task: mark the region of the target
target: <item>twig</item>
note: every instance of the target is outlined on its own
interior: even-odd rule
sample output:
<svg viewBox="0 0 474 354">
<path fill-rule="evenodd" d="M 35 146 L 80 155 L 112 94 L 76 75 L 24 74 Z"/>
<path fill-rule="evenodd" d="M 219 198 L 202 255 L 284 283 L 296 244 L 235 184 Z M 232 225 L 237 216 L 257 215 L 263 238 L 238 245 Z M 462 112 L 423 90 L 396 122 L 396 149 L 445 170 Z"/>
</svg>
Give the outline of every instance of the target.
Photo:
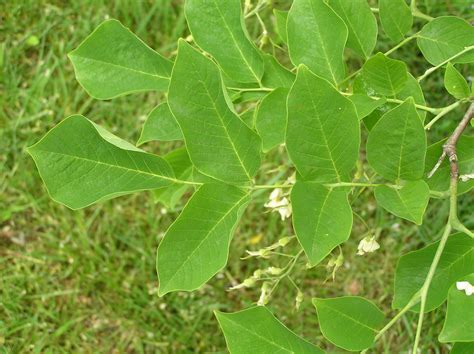
<svg viewBox="0 0 474 354">
<path fill-rule="evenodd" d="M 472 103 L 466 112 L 463 118 L 452 134 L 443 146 L 443 151 L 435 166 L 433 168 L 428 174 L 428 178 L 431 178 L 440 166 L 446 157 L 448 157 L 450 162 L 452 161 L 456 162 L 453 167 L 451 163 L 451 175 L 456 172 L 456 179 L 458 178 L 459 174 L 457 162 L 456 149 L 456 144 L 462 133 L 469 123 L 472 118 L 474 114 L 474 103 Z"/>
</svg>

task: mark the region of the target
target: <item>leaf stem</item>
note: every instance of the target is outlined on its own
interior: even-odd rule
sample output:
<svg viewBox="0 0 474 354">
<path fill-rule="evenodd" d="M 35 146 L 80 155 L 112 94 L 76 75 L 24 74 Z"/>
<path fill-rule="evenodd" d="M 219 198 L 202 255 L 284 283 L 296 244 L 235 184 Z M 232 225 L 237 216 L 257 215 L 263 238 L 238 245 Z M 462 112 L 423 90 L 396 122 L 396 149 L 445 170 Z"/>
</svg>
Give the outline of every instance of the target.
<svg viewBox="0 0 474 354">
<path fill-rule="evenodd" d="M 461 51 L 437 65 L 425 71 L 425 73 L 417 78 L 417 81 L 420 82 L 433 72 L 435 71 L 449 62 L 470 51 L 474 49 L 474 44 L 470 46 L 466 47 Z"/>
<path fill-rule="evenodd" d="M 438 108 L 438 112 L 434 118 L 427 124 L 424 126 L 425 130 L 430 130 L 433 125 L 444 116 L 465 102 L 464 100 L 459 100 L 448 106 L 442 108 Z"/>
</svg>

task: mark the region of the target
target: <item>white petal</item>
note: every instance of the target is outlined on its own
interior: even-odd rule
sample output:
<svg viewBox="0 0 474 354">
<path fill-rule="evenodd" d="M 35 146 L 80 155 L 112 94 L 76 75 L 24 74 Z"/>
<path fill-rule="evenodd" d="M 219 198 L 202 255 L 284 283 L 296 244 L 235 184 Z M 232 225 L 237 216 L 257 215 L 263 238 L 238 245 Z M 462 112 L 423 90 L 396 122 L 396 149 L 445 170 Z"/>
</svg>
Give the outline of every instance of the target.
<svg viewBox="0 0 474 354">
<path fill-rule="evenodd" d="M 462 281 L 460 282 L 456 282 L 456 286 L 458 290 L 466 290 L 470 285 L 470 283 L 466 281 Z"/>
</svg>

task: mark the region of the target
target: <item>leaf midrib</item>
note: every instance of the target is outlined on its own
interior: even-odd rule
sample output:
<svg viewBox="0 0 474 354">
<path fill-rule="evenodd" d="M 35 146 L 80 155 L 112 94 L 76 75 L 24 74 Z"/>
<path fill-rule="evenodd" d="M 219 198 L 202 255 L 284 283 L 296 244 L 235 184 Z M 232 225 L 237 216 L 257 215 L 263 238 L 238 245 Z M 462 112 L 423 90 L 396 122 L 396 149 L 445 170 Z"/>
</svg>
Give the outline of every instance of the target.
<svg viewBox="0 0 474 354">
<path fill-rule="evenodd" d="M 194 249 L 181 264 L 174 273 L 169 279 L 166 284 L 169 284 L 177 275 L 181 270 L 189 261 L 194 254 L 209 237 L 212 232 L 218 227 L 223 220 L 229 216 L 231 212 L 233 212 L 235 208 L 240 206 L 243 200 L 244 200 L 248 197 L 248 193 L 245 193 L 243 197 L 238 200 L 224 215 L 216 221 L 215 225 L 209 230 L 199 243 Z M 175 222 L 180 221 L 178 217 Z M 171 225 L 170 227 L 170 228 L 174 225 Z"/>
<path fill-rule="evenodd" d="M 84 60 L 89 60 L 89 61 L 102 63 L 119 68 L 124 70 L 133 72 L 139 74 L 149 76 L 156 78 L 167 80 L 169 80 L 169 77 L 164 76 L 147 72 L 142 71 L 132 68 L 121 65 L 103 60 L 96 59 L 76 54 L 72 53 L 68 56 L 71 57 L 76 57 L 81 58 Z"/>
</svg>

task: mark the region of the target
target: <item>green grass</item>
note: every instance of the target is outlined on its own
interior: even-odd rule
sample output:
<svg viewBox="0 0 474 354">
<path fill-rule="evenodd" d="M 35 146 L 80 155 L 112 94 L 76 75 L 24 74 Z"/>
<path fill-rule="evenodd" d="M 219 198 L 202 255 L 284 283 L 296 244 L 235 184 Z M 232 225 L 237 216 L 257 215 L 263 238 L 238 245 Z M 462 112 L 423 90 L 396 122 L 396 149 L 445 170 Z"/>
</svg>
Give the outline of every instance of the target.
<svg viewBox="0 0 474 354">
<path fill-rule="evenodd" d="M 64 117 L 74 113 L 83 114 L 131 142 L 137 140 L 144 117 L 163 98 L 153 93 L 129 96 L 110 101 L 94 101 L 79 87 L 66 54 L 75 47 L 105 18 L 117 18 L 155 49 L 172 57 L 177 37 L 187 36 L 181 1 L 42 1 L 4 1 L 0 5 L 0 44 L 1 59 L 0 97 L 0 352 L 14 353 L 33 352 L 208 352 L 225 351 L 225 343 L 212 314 L 212 310 L 234 311 L 248 307 L 258 299 L 259 289 L 229 292 L 227 288 L 236 281 L 241 281 L 255 270 L 270 265 L 285 265 L 286 258 L 240 261 L 246 249 L 258 249 L 292 233 L 290 222 L 281 222 L 276 214 L 266 214 L 263 205 L 267 195 L 261 194 L 246 212 L 232 244 L 228 266 L 200 290 L 193 293 L 174 293 L 158 299 L 155 269 L 155 253 L 159 240 L 182 206 L 165 213 L 147 193 L 118 198 L 80 211 L 72 211 L 51 201 L 25 148 L 35 142 Z M 419 247 L 438 238 L 447 212 L 446 201 L 432 201 L 424 226 L 418 228 L 377 209 L 372 194 L 366 190 L 354 203 L 356 213 L 351 240 L 342 247 L 346 264 L 337 272 L 336 281 L 327 280 L 329 273 L 324 264 L 306 271 L 304 261 L 298 263 L 293 278 L 306 294 L 299 313 L 293 309 L 295 290 L 288 281 L 283 281 L 269 304 L 274 313 L 291 328 L 314 343 L 323 343 L 310 297 L 349 294 L 367 296 L 390 314 L 394 267 L 400 254 Z M 414 314 L 407 314 L 388 334 L 376 352 L 397 353 L 408 348 L 414 336 Z M 436 341 L 442 317 L 439 313 L 427 316 L 424 328 L 423 352 L 442 353 L 447 348 Z M 380 232 L 381 250 L 365 257 L 355 256 L 358 241 L 365 232 Z M 440 74 L 436 74 L 427 83 L 427 100 L 434 105 L 442 105 L 447 101 Z M 443 119 L 434 134 L 438 139 L 448 133 L 461 113 L 459 110 Z M 472 228 L 474 223 L 469 207 L 474 201 L 472 194 L 462 197 L 460 210 L 464 221 Z M 286 160 L 284 153 L 275 152 L 264 167 L 269 169 Z M 410 67 L 418 74 L 426 68 L 426 64 L 416 58 Z M 170 145 L 149 144 L 148 148 L 156 152 L 169 151 Z M 401 58 L 411 57 L 413 46 L 396 54 Z M 287 253 L 296 253 L 296 241 L 287 246 Z M 252 238 L 262 233 L 261 241 L 253 245 Z M 265 20 L 271 29 L 271 23 L 266 12 Z"/>
</svg>

